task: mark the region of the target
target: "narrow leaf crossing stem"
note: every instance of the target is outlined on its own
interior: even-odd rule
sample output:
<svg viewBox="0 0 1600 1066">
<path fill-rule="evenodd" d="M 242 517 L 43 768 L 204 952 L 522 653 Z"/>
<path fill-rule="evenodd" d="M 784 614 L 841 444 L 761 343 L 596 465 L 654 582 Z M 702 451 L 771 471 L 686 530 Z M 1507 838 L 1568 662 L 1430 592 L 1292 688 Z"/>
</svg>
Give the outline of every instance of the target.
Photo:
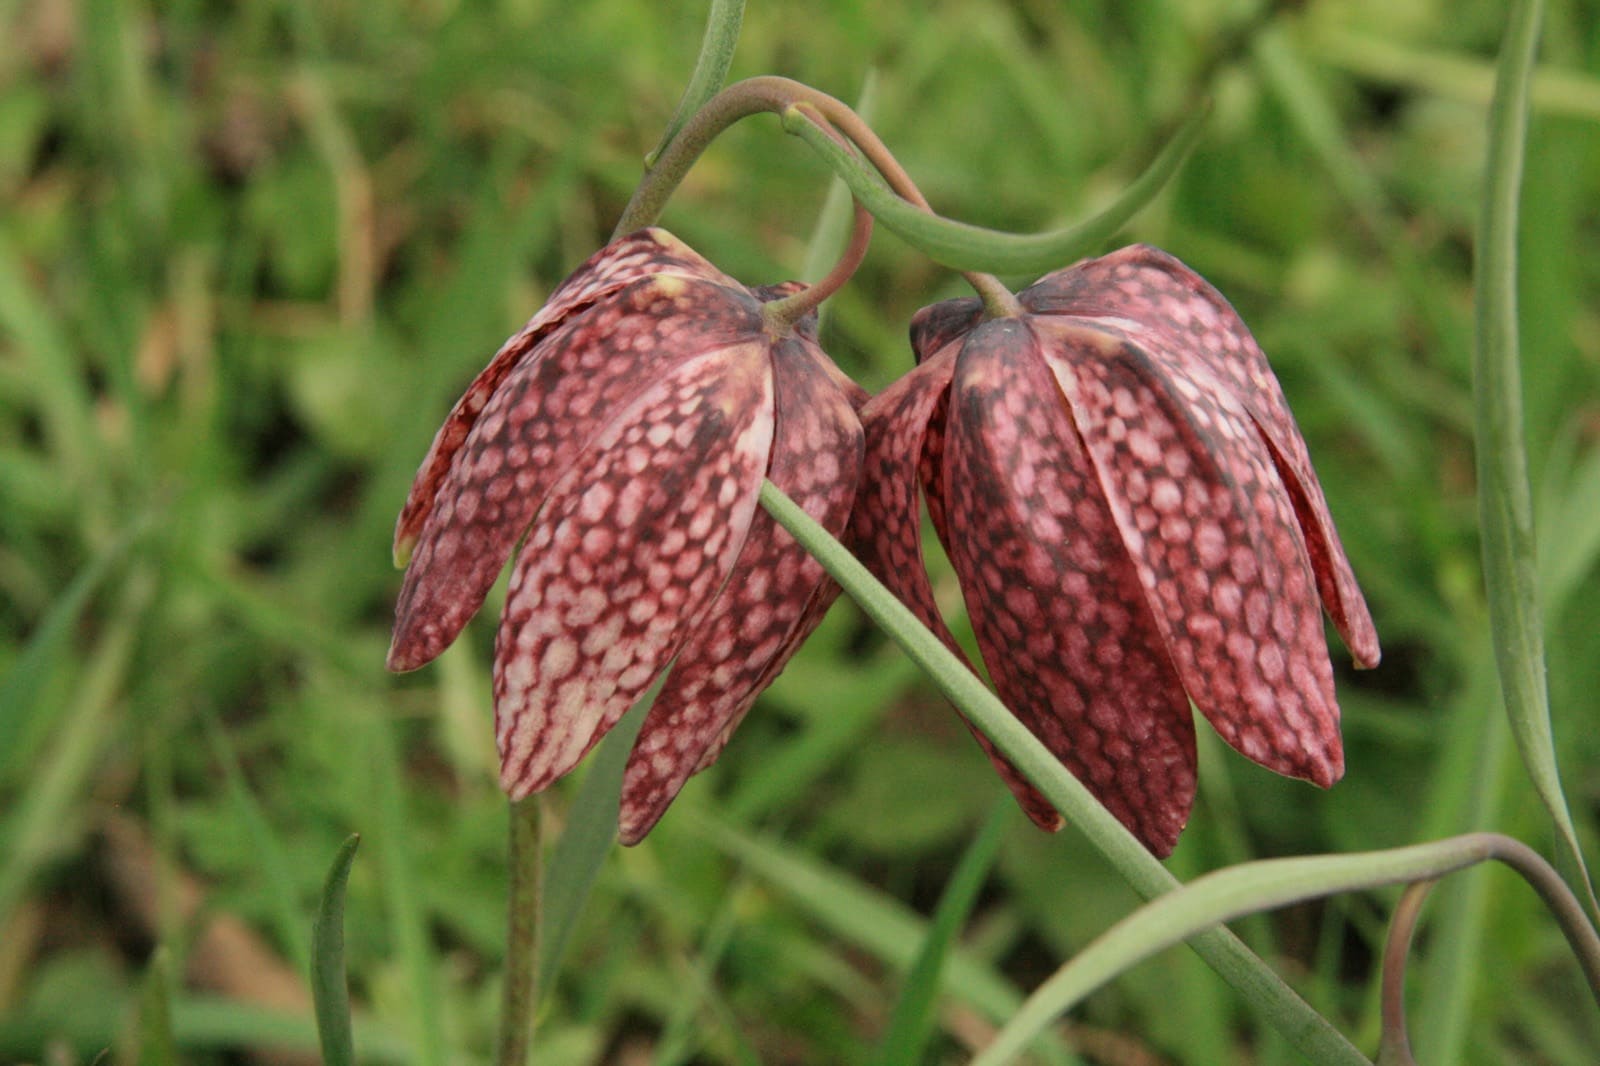
<svg viewBox="0 0 1600 1066">
<path fill-rule="evenodd" d="M 1110 862 L 1140 895 L 1150 900 L 1181 885 L 1088 791 L 911 612 L 835 539 L 771 482 L 763 484 L 760 503 L 787 530 L 926 673 L 938 688 L 979 727 Z M 1213 929 L 1193 937 L 1192 947 L 1314 1063 L 1353 1066 L 1370 1062 L 1329 1022 L 1314 1010 L 1227 929 Z"/>
</svg>

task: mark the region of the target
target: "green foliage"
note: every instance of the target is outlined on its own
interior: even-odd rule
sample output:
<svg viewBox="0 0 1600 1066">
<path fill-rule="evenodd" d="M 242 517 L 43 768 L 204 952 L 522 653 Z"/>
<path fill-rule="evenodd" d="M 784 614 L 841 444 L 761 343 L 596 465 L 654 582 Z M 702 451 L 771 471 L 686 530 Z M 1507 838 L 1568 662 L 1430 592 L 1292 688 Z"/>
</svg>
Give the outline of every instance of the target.
<svg viewBox="0 0 1600 1066">
<path fill-rule="evenodd" d="M 388 534 L 413 469 L 458 390 L 559 279 L 603 242 L 681 94 L 705 25 L 697 8 L 639 2 L 120 4 L 0 3 L 0 521 L 0 1060 L 89 1062 L 145 1016 L 185 1063 L 225 1062 L 238 1049 L 316 1051 L 312 1004 L 301 964 L 329 858 L 353 830 L 369 845 L 350 876 L 344 922 L 356 1045 L 364 1062 L 489 1061 L 504 952 L 505 805 L 494 779 L 487 668 L 497 598 L 439 665 L 397 680 L 381 669 L 394 590 Z M 1385 642 L 1382 667 L 1338 676 L 1349 754 L 1346 779 L 1329 793 L 1274 778 L 1203 738 L 1202 800 L 1170 868 L 1183 879 L 1246 859 L 1405 845 L 1463 830 L 1500 829 L 1554 852 L 1550 817 L 1520 768 L 1500 706 L 1480 567 L 1472 453 L 1472 249 L 1502 3 L 1312 3 L 1259 29 L 1245 4 L 946 0 L 925 11 L 829 0 L 796 17 L 792 5 L 749 4 L 731 74 L 782 73 L 849 100 L 875 69 L 874 126 L 946 217 L 1026 233 L 1082 220 L 1111 204 L 1202 93 L 1216 108 L 1187 165 L 1122 236 L 1166 246 L 1219 286 L 1257 332 L 1287 389 Z M 1002 788 L 940 697 L 844 602 L 647 842 L 605 860 L 544 999 L 539 1062 L 861 1062 L 879 1050 L 957 867 Z M 1600 789 L 1600 522 L 1600 159 L 1600 10 L 1552 3 L 1534 81 L 1519 261 L 1522 372 L 1554 752 L 1580 847 L 1593 858 Z M 1600 1034 L 1569 953 L 1536 899 L 1510 876 L 1487 870 L 1447 879 L 1434 893 L 1418 940 L 1412 1032 L 1420 1061 L 1584 1063 Z M 1057 965 L 1130 913 L 1136 901 L 1074 830 L 1046 839 L 1017 817 L 940 968 L 925 1062 L 963 1061 Z M 726 270 L 754 284 L 798 274 L 829 183 L 810 150 L 763 117 L 717 141 L 662 219 Z M 1041 1061 L 1298 1061 L 1214 974 L 1176 949 L 1091 996 L 1038 1052 Z M 1376 959 L 1393 894 L 1377 893 L 1237 924 L 1239 935 L 1365 1051 L 1377 1048 Z M 910 365 L 903 327 L 917 307 L 960 291 L 960 281 L 885 233 L 830 311 L 825 342 L 841 364 L 874 389 Z M 548 798 L 547 837 L 581 819 L 577 779 Z M 107 828 L 120 816 L 142 826 L 143 851 Z"/>
</svg>

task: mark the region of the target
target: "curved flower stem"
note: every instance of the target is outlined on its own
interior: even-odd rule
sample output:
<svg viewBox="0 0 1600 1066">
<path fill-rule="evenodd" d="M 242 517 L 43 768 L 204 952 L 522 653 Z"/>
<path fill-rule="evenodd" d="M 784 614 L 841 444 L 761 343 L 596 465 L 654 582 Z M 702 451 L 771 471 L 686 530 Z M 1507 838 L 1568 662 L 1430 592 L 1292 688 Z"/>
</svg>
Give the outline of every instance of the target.
<svg viewBox="0 0 1600 1066">
<path fill-rule="evenodd" d="M 1414 934 L 1426 899 L 1436 881 L 1427 880 L 1416 882 L 1408 886 L 1395 908 L 1383 955 L 1381 987 L 1381 1037 L 1377 1061 L 1379 1066 L 1416 1066 L 1411 1050 L 1407 1030 L 1404 997 L 1406 967 Z"/>
<path fill-rule="evenodd" d="M 800 107 L 784 112 L 784 128 L 806 141 L 867 206 L 879 222 L 938 263 L 962 270 L 984 269 L 1018 273 L 1042 273 L 1087 254 L 1122 227 L 1166 186 L 1198 141 L 1211 107 L 1208 101 L 1201 101 L 1151 162 L 1114 201 L 1096 215 L 1059 229 L 1031 234 L 1006 233 L 951 220 L 920 209 L 891 194 L 861 161 L 832 142 Z"/>
<path fill-rule="evenodd" d="M 612 239 L 653 223 L 692 165 L 715 138 L 734 123 L 753 114 L 769 112 L 786 117 L 792 110 L 804 115 L 807 121 L 843 147 L 852 143 L 881 176 L 895 194 L 923 212 L 933 214 L 931 206 L 910 177 L 870 126 L 850 107 L 838 99 L 797 81 L 777 76 L 758 76 L 736 83 L 714 96 L 682 126 L 641 182 L 616 225 Z M 998 280 L 986 274 L 968 272 L 964 274 L 993 314 L 1015 314 L 1016 301 Z"/>
<path fill-rule="evenodd" d="M 857 200 L 854 205 L 854 223 L 849 244 L 835 265 L 825 277 L 790 296 L 763 304 L 762 314 L 769 330 L 776 336 L 786 336 L 797 322 L 840 289 L 855 272 L 864 258 L 869 245 L 873 226 L 872 217 Z"/>
<path fill-rule="evenodd" d="M 536 794 L 510 804 L 508 930 L 500 1028 L 496 1060 L 497 1066 L 526 1066 L 532 1043 L 538 1004 L 539 959 L 542 910 L 542 877 L 540 797 Z"/>
<path fill-rule="evenodd" d="M 706 29 L 694 69 L 679 104 L 656 146 L 645 158 L 646 172 L 650 170 L 686 123 L 723 85 L 730 67 L 742 24 L 744 0 L 711 0 Z"/>
</svg>

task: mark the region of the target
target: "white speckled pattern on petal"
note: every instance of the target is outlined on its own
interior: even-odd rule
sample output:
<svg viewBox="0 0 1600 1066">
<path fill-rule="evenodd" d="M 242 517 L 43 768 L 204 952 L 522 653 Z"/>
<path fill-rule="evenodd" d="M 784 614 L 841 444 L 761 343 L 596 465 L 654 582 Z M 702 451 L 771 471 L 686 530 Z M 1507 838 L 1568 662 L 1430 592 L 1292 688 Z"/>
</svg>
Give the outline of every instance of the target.
<svg viewBox="0 0 1600 1066">
<path fill-rule="evenodd" d="M 770 363 L 763 345 L 749 342 L 680 363 L 611 424 L 583 465 L 563 477 L 520 551 L 497 638 L 495 662 L 496 736 L 502 763 L 502 786 L 514 800 L 540 790 L 572 768 L 668 664 L 727 577 L 750 528 L 773 434 Z"/>
</svg>

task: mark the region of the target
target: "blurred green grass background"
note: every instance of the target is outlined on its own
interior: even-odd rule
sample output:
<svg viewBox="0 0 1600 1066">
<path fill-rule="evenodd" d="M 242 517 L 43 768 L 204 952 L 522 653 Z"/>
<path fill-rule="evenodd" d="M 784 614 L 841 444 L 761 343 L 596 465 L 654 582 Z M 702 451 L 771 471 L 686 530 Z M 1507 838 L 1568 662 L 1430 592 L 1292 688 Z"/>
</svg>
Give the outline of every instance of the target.
<svg viewBox="0 0 1600 1066">
<path fill-rule="evenodd" d="M 303 977 L 315 893 L 341 839 L 362 832 L 346 918 L 359 1050 L 374 1062 L 487 1062 L 492 1050 L 503 933 L 505 803 L 496 789 L 487 674 L 495 606 L 433 668 L 396 680 L 381 669 L 397 576 L 388 563 L 391 522 L 436 425 L 467 380 L 568 271 L 603 242 L 688 77 L 705 13 L 697 3 L 416 0 L 412 3 L 0 0 L 0 1061 L 84 1063 L 112 1044 L 133 1062 L 132 1020 L 148 982 L 168 979 L 183 1062 L 302 1062 L 315 1044 Z M 1171 866 L 1183 878 L 1251 857 L 1396 845 L 1472 828 L 1500 828 L 1548 849 L 1549 830 L 1507 740 L 1489 647 L 1475 533 L 1469 388 L 1471 248 L 1493 61 L 1506 13 L 1488 0 L 1315 0 L 1267 20 L 1243 0 L 950 0 L 925 6 L 751 3 L 733 74 L 783 73 L 850 100 L 876 70 L 875 126 L 945 215 L 1025 231 L 1078 219 L 1117 192 L 1197 94 L 1210 88 L 1218 106 L 1200 147 L 1171 189 L 1125 235 L 1165 246 L 1220 286 L 1259 335 L 1294 405 L 1385 643 L 1383 667 L 1357 675 L 1336 651 L 1350 769 L 1328 794 L 1257 770 L 1202 732 L 1201 802 Z M 949 872 L 1003 791 L 951 712 L 844 602 L 707 773 L 694 780 L 648 841 L 609 859 L 544 1014 L 539 1063 L 870 1062 Z M 1520 306 L 1556 737 L 1570 800 L 1592 857 L 1600 774 L 1600 7 L 1586 0 L 1550 3 L 1527 168 Z M 1453 879 L 1432 901 L 1412 977 L 1413 1040 L 1424 1063 L 1592 1063 L 1600 1026 L 1555 927 L 1511 875 L 1487 870 Z M 1054 966 L 1131 908 L 1135 899 L 1071 832 L 1045 838 L 1015 816 L 945 979 L 931 1061 L 958 1062 Z M 727 271 L 759 284 L 798 272 L 828 175 L 766 117 L 735 128 L 697 166 L 663 221 Z M 1119 1064 L 1299 1061 L 1204 965 L 1180 950 L 1140 967 L 1073 1017 L 1041 1061 Z M 1376 1047 L 1375 955 L 1394 894 L 1372 894 L 1241 922 L 1241 934 L 1365 1049 Z M 870 389 L 909 366 L 904 323 L 960 283 L 884 233 L 829 318 L 828 349 Z M 557 825 L 577 788 L 565 783 L 549 804 Z M 156 944 L 172 951 L 170 974 L 148 967 Z"/>
</svg>

